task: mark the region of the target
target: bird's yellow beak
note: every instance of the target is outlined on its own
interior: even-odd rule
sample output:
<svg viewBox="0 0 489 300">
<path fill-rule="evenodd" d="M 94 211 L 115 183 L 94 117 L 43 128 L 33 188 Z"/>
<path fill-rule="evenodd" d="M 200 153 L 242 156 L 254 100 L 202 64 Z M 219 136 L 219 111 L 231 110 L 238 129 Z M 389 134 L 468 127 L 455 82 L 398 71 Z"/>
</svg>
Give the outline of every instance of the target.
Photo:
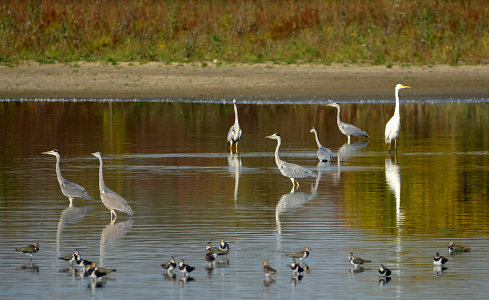
<svg viewBox="0 0 489 300">
<path fill-rule="evenodd" d="M 412 88 L 409 86 L 404 86 L 403 84 L 402 88 Z"/>
<path fill-rule="evenodd" d="M 51 154 L 54 152 L 52 151 L 46 151 L 44 152 L 40 153 L 42 154 Z"/>
<path fill-rule="evenodd" d="M 267 136 L 264 138 L 268 138 L 271 139 L 273 137 L 271 136 Z"/>
</svg>

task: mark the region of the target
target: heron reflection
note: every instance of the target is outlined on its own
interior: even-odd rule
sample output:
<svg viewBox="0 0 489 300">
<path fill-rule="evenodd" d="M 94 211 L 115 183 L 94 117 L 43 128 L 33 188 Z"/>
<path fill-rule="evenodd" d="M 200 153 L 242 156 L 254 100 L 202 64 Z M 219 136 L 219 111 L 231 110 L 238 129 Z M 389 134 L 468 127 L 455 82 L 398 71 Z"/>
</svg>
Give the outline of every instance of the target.
<svg viewBox="0 0 489 300">
<path fill-rule="evenodd" d="M 99 265 L 103 267 L 103 261 L 107 245 L 109 246 L 123 237 L 128 233 L 131 228 L 133 224 L 133 218 L 125 221 L 121 222 L 115 224 L 113 223 L 106 225 L 101 234 L 100 241 L 100 261 Z"/>
<path fill-rule="evenodd" d="M 78 223 L 80 220 L 84 218 L 91 208 L 87 206 L 78 207 L 70 204 L 70 205 L 62 211 L 58 222 L 56 238 L 56 247 L 57 257 L 61 256 L 60 255 L 61 241 L 62 231 L 66 226 Z"/>
<path fill-rule="evenodd" d="M 229 170 L 234 176 L 235 181 L 234 194 L 234 199 L 235 203 L 237 201 L 238 193 L 239 182 L 240 176 L 242 169 L 242 159 L 240 155 L 236 154 L 234 154 L 230 152 L 227 157 Z"/>
<path fill-rule="evenodd" d="M 356 153 L 362 150 L 369 144 L 369 140 L 364 142 L 346 143 L 341 146 L 338 150 L 337 157 L 337 179 L 338 181 L 341 177 L 341 161 L 345 158 L 356 155 Z"/>
<path fill-rule="evenodd" d="M 276 206 L 275 212 L 276 222 L 276 229 L 279 236 L 282 232 L 281 228 L 282 228 L 280 219 L 280 215 L 285 212 L 302 206 L 309 201 L 314 199 L 317 195 L 317 191 L 319 183 L 321 176 L 321 172 L 319 172 L 314 186 L 312 189 L 311 193 L 299 192 L 293 187 L 289 193 L 282 195 L 282 196 Z"/>
</svg>

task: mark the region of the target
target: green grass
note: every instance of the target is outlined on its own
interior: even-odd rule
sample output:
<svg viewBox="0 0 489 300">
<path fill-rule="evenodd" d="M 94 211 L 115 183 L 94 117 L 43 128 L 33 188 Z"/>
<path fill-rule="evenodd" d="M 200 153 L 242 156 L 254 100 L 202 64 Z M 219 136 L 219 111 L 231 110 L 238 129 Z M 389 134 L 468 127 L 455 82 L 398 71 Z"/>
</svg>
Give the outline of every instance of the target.
<svg viewBox="0 0 489 300">
<path fill-rule="evenodd" d="M 267 62 L 292 64 L 299 63 L 362 63 L 391 66 L 395 64 L 479 64 L 489 59 L 489 0 L 455 0 L 395 1 L 389 0 L 367 1 L 362 0 L 262 1 L 123 1 L 67 1 L 45 0 L 17 1 L 7 0 L 0 3 L 0 63 L 6 64 L 26 60 L 33 60 L 44 63 L 96 60 L 116 64 L 121 61 L 202 62 L 217 60 L 226 63 L 254 63 Z"/>
</svg>

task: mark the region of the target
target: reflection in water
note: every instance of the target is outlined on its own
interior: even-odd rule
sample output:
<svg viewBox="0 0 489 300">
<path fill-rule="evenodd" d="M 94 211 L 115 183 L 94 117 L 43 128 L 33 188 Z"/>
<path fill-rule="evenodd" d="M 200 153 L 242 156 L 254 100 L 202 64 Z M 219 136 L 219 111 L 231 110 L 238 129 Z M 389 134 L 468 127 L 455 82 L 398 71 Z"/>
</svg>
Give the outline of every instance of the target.
<svg viewBox="0 0 489 300">
<path fill-rule="evenodd" d="M 227 157 L 229 169 L 232 174 L 233 174 L 235 179 L 234 198 L 235 203 L 236 203 L 238 195 L 238 191 L 240 175 L 242 171 L 242 159 L 240 155 L 238 154 L 234 154 L 230 152 Z"/>
<path fill-rule="evenodd" d="M 433 273 L 436 275 L 440 275 L 444 273 L 444 272 L 447 268 L 443 266 L 439 265 L 435 265 L 433 268 Z"/>
<path fill-rule="evenodd" d="M 57 257 L 60 257 L 61 239 L 62 231 L 66 226 L 78 223 L 82 219 L 83 219 L 88 212 L 91 208 L 88 206 L 77 207 L 73 205 L 70 205 L 62 211 L 59 219 L 57 228 L 56 237 L 56 247 Z"/>
<path fill-rule="evenodd" d="M 172 273 L 164 273 L 163 275 L 166 281 L 167 280 L 171 282 L 174 282 L 176 280 L 177 276 L 176 274 Z"/>
<path fill-rule="evenodd" d="M 30 262 L 28 263 L 23 265 L 17 268 L 20 270 L 35 272 L 39 272 L 39 266 L 37 264 Z"/>
<path fill-rule="evenodd" d="M 307 202 L 316 198 L 317 194 L 318 185 L 321 177 L 321 173 L 319 171 L 316 180 L 315 185 L 312 189 L 311 193 L 300 192 L 296 192 L 294 186 L 289 193 L 283 195 L 277 204 L 275 210 L 276 226 L 277 234 L 280 236 L 282 232 L 282 228 L 280 219 L 280 215 L 288 210 L 294 209 L 303 206 Z"/>
<path fill-rule="evenodd" d="M 388 284 L 390 282 L 391 278 L 392 277 L 381 277 L 378 282 L 379 284 L 379 286 L 384 286 Z"/>
<path fill-rule="evenodd" d="M 268 288 L 275 283 L 275 279 L 268 277 L 266 277 L 263 283 L 264 285 L 264 292 L 268 292 Z"/>
<path fill-rule="evenodd" d="M 105 253 L 106 247 L 107 246 L 120 239 L 130 230 L 133 224 L 133 219 L 131 219 L 115 224 L 110 224 L 106 225 L 101 234 L 100 239 L 100 261 L 99 266 L 103 266 L 103 261 Z"/>
<path fill-rule="evenodd" d="M 400 208 L 401 181 L 401 171 L 400 167 L 396 163 L 396 156 L 393 164 L 391 157 L 385 159 L 385 171 L 386 181 L 390 189 L 394 193 L 396 200 L 396 223 L 398 231 L 399 231 L 402 224 L 403 219 L 403 215 Z"/>
<path fill-rule="evenodd" d="M 341 146 L 338 150 L 337 157 L 337 175 L 335 179 L 339 181 L 341 178 L 341 163 L 342 159 L 346 158 L 353 155 L 357 152 L 365 148 L 369 143 L 369 140 L 364 142 L 346 143 Z"/>
</svg>

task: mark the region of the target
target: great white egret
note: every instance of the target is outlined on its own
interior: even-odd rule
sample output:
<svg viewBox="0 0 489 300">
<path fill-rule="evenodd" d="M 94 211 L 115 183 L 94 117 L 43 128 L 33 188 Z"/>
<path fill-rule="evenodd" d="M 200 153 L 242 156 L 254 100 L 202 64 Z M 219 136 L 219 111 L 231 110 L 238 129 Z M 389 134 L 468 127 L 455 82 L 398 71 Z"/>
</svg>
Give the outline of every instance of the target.
<svg viewBox="0 0 489 300">
<path fill-rule="evenodd" d="M 389 153 L 391 149 L 391 143 L 393 139 L 395 143 L 394 149 L 397 151 L 397 139 L 399 135 L 401 128 L 400 120 L 399 103 L 399 98 L 398 94 L 400 89 L 409 88 L 411 87 L 400 84 L 397 84 L 395 88 L 395 99 L 396 101 L 394 114 L 388 122 L 385 127 L 385 141 L 389 146 Z"/>
</svg>

